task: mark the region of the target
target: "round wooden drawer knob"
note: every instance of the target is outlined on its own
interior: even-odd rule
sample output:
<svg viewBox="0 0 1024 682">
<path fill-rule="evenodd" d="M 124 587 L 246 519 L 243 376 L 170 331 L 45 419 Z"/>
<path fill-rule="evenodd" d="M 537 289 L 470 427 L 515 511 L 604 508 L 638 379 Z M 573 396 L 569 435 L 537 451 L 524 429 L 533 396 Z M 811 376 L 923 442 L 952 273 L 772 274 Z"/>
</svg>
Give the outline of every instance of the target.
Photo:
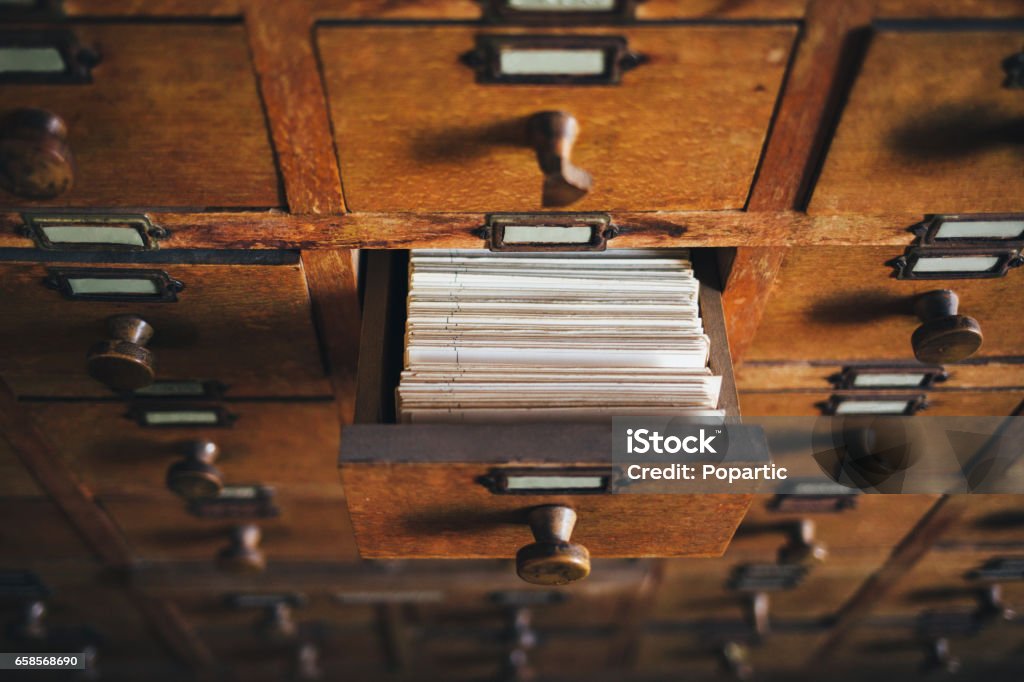
<svg viewBox="0 0 1024 682">
<path fill-rule="evenodd" d="M 520 549 L 516 555 L 517 573 L 526 582 L 542 585 L 562 585 L 585 578 L 590 574 L 590 558 L 588 550 L 582 545 L 571 543 L 570 538 L 577 519 L 575 511 L 568 507 L 551 505 L 534 508 L 529 512 L 528 520 L 535 542 Z"/>
<path fill-rule="evenodd" d="M 90 350 L 87 360 L 87 368 L 90 376 L 118 392 L 136 390 L 151 384 L 155 377 L 155 362 L 152 352 L 145 347 L 153 335 L 153 328 L 143 319 L 134 315 L 119 315 L 110 317 L 107 321 L 109 332 L 112 338 L 98 343 Z"/>
<path fill-rule="evenodd" d="M 532 115 L 527 122 L 527 131 L 530 143 L 534 147 L 539 165 L 544 177 L 542 189 L 542 204 L 547 207 L 566 206 L 583 197 L 592 187 L 593 181 L 590 174 L 573 164 L 571 160 L 572 150 L 579 134 L 579 123 L 575 117 L 565 111 L 544 111 Z"/>
<path fill-rule="evenodd" d="M 922 295 L 915 304 L 915 312 L 923 322 L 914 332 L 911 340 L 915 356 L 921 362 L 931 364 L 942 364 L 959 362 L 973 355 L 982 346 L 983 336 L 979 323 L 973 318 L 958 314 L 959 299 L 952 290 L 936 290 Z"/>
<path fill-rule="evenodd" d="M 261 538 L 261 531 L 257 525 L 250 524 L 233 528 L 230 544 L 218 553 L 218 565 L 221 570 L 236 573 L 245 573 L 258 572 L 264 570 L 266 563 L 265 557 L 259 546 Z"/>
<path fill-rule="evenodd" d="M 189 450 L 185 458 L 172 464 L 167 471 L 166 485 L 174 493 L 186 499 L 215 497 L 223 489 L 222 473 L 213 465 L 219 453 L 219 447 L 211 441 L 197 441 L 189 445 Z"/>
<path fill-rule="evenodd" d="M 0 119 L 0 187 L 13 194 L 26 199 L 52 199 L 67 191 L 73 184 L 75 171 L 73 156 L 67 139 L 68 131 L 65 123 L 58 115 L 43 109 L 25 108 L 11 111 Z"/>
</svg>

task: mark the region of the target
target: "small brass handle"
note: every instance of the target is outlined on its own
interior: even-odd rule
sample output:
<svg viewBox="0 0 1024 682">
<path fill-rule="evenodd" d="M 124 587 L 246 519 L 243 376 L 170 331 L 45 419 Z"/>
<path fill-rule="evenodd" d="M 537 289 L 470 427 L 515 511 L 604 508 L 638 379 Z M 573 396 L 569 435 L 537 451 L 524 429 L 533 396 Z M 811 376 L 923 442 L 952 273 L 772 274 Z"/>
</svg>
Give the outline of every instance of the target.
<svg viewBox="0 0 1024 682">
<path fill-rule="evenodd" d="M 1018 613 L 1006 603 L 1001 584 L 996 583 L 985 587 L 977 594 L 978 600 L 977 620 L 986 623 L 993 623 L 1003 621 L 1013 621 Z"/>
<path fill-rule="evenodd" d="M 943 364 L 959 362 L 973 355 L 982 345 L 983 337 L 980 325 L 974 318 L 958 314 L 959 299 L 955 292 L 947 289 L 928 292 L 917 299 L 914 310 L 923 323 L 913 333 L 911 341 L 915 356 L 919 361 L 929 364 Z"/>
<path fill-rule="evenodd" d="M 811 565 L 821 563 L 827 559 L 828 553 L 826 546 L 815 538 L 816 530 L 816 523 L 810 519 L 802 519 L 792 527 L 790 541 L 779 550 L 779 563 L 786 564 L 792 564 Z"/>
<path fill-rule="evenodd" d="M 528 515 L 528 520 L 535 542 L 521 548 L 516 555 L 517 574 L 526 582 L 542 585 L 562 585 L 585 578 L 590 574 L 590 553 L 584 546 L 569 542 L 577 519 L 575 511 L 565 506 L 550 505 L 533 508 Z"/>
<path fill-rule="evenodd" d="M 217 558 L 218 567 L 222 570 L 234 573 L 249 573 L 263 571 L 266 565 L 265 555 L 260 548 L 261 532 L 258 526 L 250 524 L 235 527 L 232 531 L 229 545 L 219 552 Z"/>
<path fill-rule="evenodd" d="M 89 351 L 87 358 L 87 367 L 89 375 L 116 391 L 132 391 L 149 385 L 155 380 L 155 360 L 153 354 L 146 346 L 154 332 L 152 326 L 140 317 L 133 315 L 116 315 L 107 319 L 108 332 L 112 338 L 98 343 Z"/>
<path fill-rule="evenodd" d="M 75 167 L 74 160 L 68 140 L 68 127 L 60 116 L 47 110 L 34 108 L 24 108 L 11 111 L 0 119 L 0 187 L 17 196 L 27 199 L 52 199 L 69 190 L 74 183 Z"/>
<path fill-rule="evenodd" d="M 215 497 L 223 487 L 222 473 L 213 465 L 219 454 L 219 447 L 211 441 L 203 440 L 188 444 L 188 450 L 184 458 L 172 464 L 167 470 L 166 485 L 174 493 L 188 500 Z"/>
<path fill-rule="evenodd" d="M 591 175 L 571 162 L 571 155 L 581 127 L 573 115 L 563 111 L 544 111 L 532 115 L 527 122 L 527 130 L 530 143 L 535 149 L 539 165 L 544 177 L 542 189 L 542 204 L 546 207 L 566 206 L 580 199 L 591 189 L 593 182 Z"/>
</svg>

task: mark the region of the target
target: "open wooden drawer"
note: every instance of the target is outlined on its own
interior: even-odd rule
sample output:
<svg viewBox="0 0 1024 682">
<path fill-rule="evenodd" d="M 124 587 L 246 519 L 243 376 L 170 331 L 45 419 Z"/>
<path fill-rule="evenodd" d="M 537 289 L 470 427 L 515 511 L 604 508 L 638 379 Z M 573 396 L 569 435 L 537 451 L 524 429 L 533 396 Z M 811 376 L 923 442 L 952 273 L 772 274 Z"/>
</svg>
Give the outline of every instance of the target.
<svg viewBox="0 0 1024 682">
<path fill-rule="evenodd" d="M 750 495 L 612 494 L 603 487 L 585 490 L 567 488 L 565 477 L 582 472 L 607 480 L 611 473 L 611 423 L 483 424 L 395 424 L 394 391 L 402 367 L 407 261 L 405 252 L 369 251 L 368 255 L 356 422 L 343 430 L 340 468 L 359 549 L 363 558 L 510 558 L 531 541 L 531 527 L 541 541 L 546 533 L 530 511 L 541 508 L 569 507 L 578 517 L 570 541 L 583 546 L 595 557 L 721 556 L 750 503 Z M 702 284 L 699 303 L 706 333 L 711 337 L 710 367 L 724 379 L 720 405 L 731 417 L 738 414 L 731 363 L 713 254 L 694 252 L 695 270 Z M 505 493 L 485 482 L 513 471 L 518 475 L 562 478 L 539 483 L 544 491 Z M 564 548 L 568 543 L 555 540 L 533 544 Z"/>
</svg>

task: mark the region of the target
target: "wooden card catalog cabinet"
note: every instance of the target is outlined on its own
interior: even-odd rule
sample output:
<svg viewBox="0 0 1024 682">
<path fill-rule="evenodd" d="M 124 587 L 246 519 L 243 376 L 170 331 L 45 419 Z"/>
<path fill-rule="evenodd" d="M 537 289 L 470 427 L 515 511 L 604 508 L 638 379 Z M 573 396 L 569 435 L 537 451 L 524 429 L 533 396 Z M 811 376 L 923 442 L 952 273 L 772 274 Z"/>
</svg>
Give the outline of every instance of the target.
<svg viewBox="0 0 1024 682">
<path fill-rule="evenodd" d="M 590 557 L 702 557 L 722 555 L 752 498 L 743 494 L 612 494 L 611 420 L 595 423 L 437 424 L 394 424 L 394 389 L 402 363 L 405 316 L 404 281 L 408 279 L 405 260 L 394 252 L 371 252 L 368 263 L 356 422 L 343 430 L 340 464 L 346 499 L 361 556 L 370 559 L 438 558 L 517 558 L 519 575 L 531 583 L 560 584 L 586 576 Z M 719 294 L 705 267 L 694 265 L 702 280 L 700 304 L 705 331 L 711 339 L 711 371 L 724 377 L 720 407 L 735 417 L 734 387 Z"/>
</svg>

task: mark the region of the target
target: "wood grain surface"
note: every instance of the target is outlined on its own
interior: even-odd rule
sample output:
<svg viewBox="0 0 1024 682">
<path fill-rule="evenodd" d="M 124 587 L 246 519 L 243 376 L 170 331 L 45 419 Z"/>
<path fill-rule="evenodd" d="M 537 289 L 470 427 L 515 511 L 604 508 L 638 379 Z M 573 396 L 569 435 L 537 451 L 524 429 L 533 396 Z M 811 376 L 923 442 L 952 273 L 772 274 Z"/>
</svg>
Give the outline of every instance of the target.
<svg viewBox="0 0 1024 682">
<path fill-rule="evenodd" d="M 911 334 L 922 323 L 913 313 L 913 303 L 917 296 L 929 291 L 950 288 L 960 296 L 960 314 L 974 317 L 980 324 L 986 339 L 975 359 L 1024 356 L 1024 340 L 1017 315 L 1012 312 L 1024 304 L 1024 289 L 1020 271 L 1011 271 L 1005 278 L 952 280 L 898 280 L 891 277 L 892 269 L 885 263 L 903 254 L 899 248 L 862 248 L 814 247 L 791 250 L 782 267 L 755 339 L 746 356 L 748 360 L 782 360 L 805 361 L 832 359 L 837 361 L 882 360 L 912 361 Z"/>
<path fill-rule="evenodd" d="M 812 213 L 866 213 L 893 210 L 913 211 L 920 214 L 970 212 L 1011 212 L 1021 210 L 1020 196 L 1024 195 L 1024 174 L 1020 173 L 1021 158 L 1019 122 L 1024 112 L 1024 102 L 1017 90 L 1003 88 L 1002 60 L 1022 49 L 1024 31 L 977 30 L 883 31 L 875 34 L 842 117 L 808 210 Z"/>
<path fill-rule="evenodd" d="M 233 428 L 145 428 L 126 416 L 127 405 L 116 402 L 35 402 L 26 404 L 36 420 L 45 427 L 52 441 L 69 467 L 80 475 L 84 483 L 97 494 L 152 494 L 173 504 L 174 499 L 164 486 L 167 467 L 183 458 L 189 443 L 208 438 L 221 449 L 214 464 L 222 473 L 225 485 L 259 484 L 313 494 L 340 494 L 341 489 L 336 465 L 339 431 L 336 413 L 330 400 L 313 402 L 281 402 L 269 401 L 228 403 L 225 407 L 238 418 Z"/>
<path fill-rule="evenodd" d="M 85 374 L 85 356 L 91 346 L 107 337 L 105 321 L 110 314 L 127 313 L 140 315 L 156 329 L 148 348 L 156 355 L 157 379 L 216 380 L 228 387 L 228 395 L 330 395 L 330 389 L 320 357 L 301 265 L 260 266 L 167 264 L 111 266 L 127 273 L 137 269 L 162 270 L 185 285 L 176 302 L 137 302 L 121 303 L 69 300 L 42 284 L 49 268 L 82 264 L 8 263 L 0 265 L 1 312 L 10 324 L 0 343 L 0 371 L 20 395 L 112 397 L 108 389 Z M 108 267 L 98 263 L 87 267 Z"/>
<path fill-rule="evenodd" d="M 40 107 L 52 110 L 69 124 L 69 141 L 77 163 L 75 186 L 53 201 L 27 201 L 3 193 L 0 205 L 8 207 L 181 207 L 197 209 L 212 207 L 275 207 L 281 205 L 277 173 L 242 27 L 218 24 L 126 24 L 76 23 L 68 25 L 82 45 L 96 49 L 102 57 L 89 85 L 0 85 L 3 108 Z"/>
<path fill-rule="evenodd" d="M 570 30 L 558 34 L 624 35 L 631 49 L 647 56 L 650 61 L 625 74 L 619 86 L 509 86 L 476 84 L 474 71 L 458 61 L 473 46 L 478 29 L 458 26 L 404 27 L 363 26 L 323 27 L 317 33 L 348 208 L 354 211 L 523 211 L 541 209 L 541 174 L 533 151 L 525 141 L 525 118 L 541 110 L 565 110 L 578 118 L 582 130 L 574 151 L 574 163 L 594 174 L 594 188 L 572 210 L 730 209 L 744 206 L 795 34 L 792 25 L 760 27 L 676 27 Z M 485 33 L 516 34 L 525 30 L 495 29 Z"/>
</svg>

